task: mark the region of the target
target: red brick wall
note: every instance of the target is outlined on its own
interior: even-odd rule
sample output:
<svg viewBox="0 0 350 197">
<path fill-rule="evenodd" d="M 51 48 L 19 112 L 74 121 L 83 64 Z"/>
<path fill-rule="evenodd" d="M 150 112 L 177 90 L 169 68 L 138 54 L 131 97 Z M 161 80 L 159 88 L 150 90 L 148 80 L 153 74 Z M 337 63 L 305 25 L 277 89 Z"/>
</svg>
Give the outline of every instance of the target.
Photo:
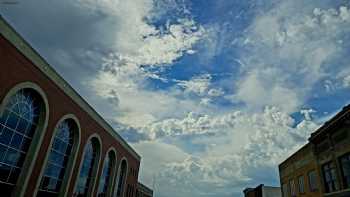
<svg viewBox="0 0 350 197">
<path fill-rule="evenodd" d="M 35 83 L 40 86 L 42 90 L 46 93 L 49 105 L 49 115 L 48 126 L 41 146 L 39 152 L 38 157 L 34 158 L 36 161 L 32 176 L 30 178 L 26 193 L 29 197 L 33 192 L 47 152 L 54 128 L 60 118 L 67 114 L 74 114 L 79 120 L 81 128 L 81 142 L 69 189 L 70 195 L 73 191 L 73 184 L 76 180 L 79 166 L 81 159 L 85 143 L 91 134 L 98 133 L 102 140 L 102 161 L 105 157 L 106 152 L 112 145 L 117 151 L 118 166 L 121 158 L 125 156 L 128 160 L 129 168 L 131 167 L 139 172 L 139 162 L 106 131 L 91 117 L 73 101 L 58 87 L 30 61 L 25 57 L 10 43 L 6 39 L 0 35 L 0 100 L 2 100 L 9 90 L 18 83 L 29 81 Z M 127 183 L 134 185 L 136 189 L 137 179 L 130 175 Z M 97 178 L 101 174 L 103 162 L 101 162 Z"/>
</svg>

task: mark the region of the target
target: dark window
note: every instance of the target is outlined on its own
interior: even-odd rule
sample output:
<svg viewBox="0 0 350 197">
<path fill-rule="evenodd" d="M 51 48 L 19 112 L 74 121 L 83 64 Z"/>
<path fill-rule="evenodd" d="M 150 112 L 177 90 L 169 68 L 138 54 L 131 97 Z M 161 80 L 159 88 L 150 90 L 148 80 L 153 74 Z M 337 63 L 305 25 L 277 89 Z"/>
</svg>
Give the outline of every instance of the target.
<svg viewBox="0 0 350 197">
<path fill-rule="evenodd" d="M 130 193 L 130 189 L 131 189 L 129 184 L 127 184 L 126 195 L 124 196 L 129 197 L 130 197 L 131 191 Z"/>
<path fill-rule="evenodd" d="M 106 158 L 104 164 L 103 170 L 102 172 L 102 176 L 100 177 L 100 181 L 98 191 L 98 197 L 103 197 L 107 196 L 108 189 L 109 183 L 111 179 L 110 180 L 112 169 L 112 165 L 113 167 L 114 163 L 113 161 L 115 157 L 114 157 L 112 152 L 110 152 Z"/>
<path fill-rule="evenodd" d="M 350 188 L 350 154 L 348 154 L 344 156 L 340 159 L 342 171 L 342 176 L 344 183 L 345 188 Z"/>
<path fill-rule="evenodd" d="M 325 188 L 327 193 L 329 192 L 333 192 L 339 190 L 339 187 L 336 172 L 336 168 L 333 162 L 331 162 L 326 164 L 322 166 L 324 178 Z"/>
<path fill-rule="evenodd" d="M 292 197 L 296 196 L 296 189 L 294 180 L 293 179 L 289 181 L 290 189 L 290 193 Z"/>
<path fill-rule="evenodd" d="M 22 90 L 11 96 L 0 118 L 0 188 L 1 194 L 5 196 L 10 195 L 12 192 L 20 174 L 25 158 L 26 154 L 28 150 L 38 123 L 40 112 L 40 103 L 38 98 L 30 91 Z"/>
<path fill-rule="evenodd" d="M 311 171 L 308 174 L 308 178 L 310 190 L 311 192 L 316 191 L 318 190 L 317 179 L 317 175 L 315 170 Z"/>
<path fill-rule="evenodd" d="M 67 119 L 59 124 L 54 139 L 46 166 L 40 185 L 39 190 L 38 196 L 58 196 L 63 180 L 65 173 L 66 168 L 71 155 L 71 152 L 73 144 L 73 126 Z"/>
<path fill-rule="evenodd" d="M 79 196 L 84 197 L 82 196 L 87 196 L 93 179 L 95 175 L 93 173 L 95 166 L 97 162 L 97 144 L 90 140 L 86 146 L 84 152 L 84 157 L 83 161 L 79 175 L 77 182 L 77 185 L 74 196 Z"/>
<path fill-rule="evenodd" d="M 125 160 L 122 160 L 120 169 L 120 173 L 117 185 L 117 197 L 121 197 L 124 191 L 124 187 L 127 173 L 127 164 Z"/>
<path fill-rule="evenodd" d="M 300 176 L 299 178 L 298 176 L 298 183 L 299 189 L 299 193 L 305 193 L 304 178 L 304 176 Z"/>
<path fill-rule="evenodd" d="M 288 190 L 288 184 L 286 183 L 285 182 L 282 186 L 283 197 L 288 197 L 288 193 L 289 195 Z"/>
</svg>

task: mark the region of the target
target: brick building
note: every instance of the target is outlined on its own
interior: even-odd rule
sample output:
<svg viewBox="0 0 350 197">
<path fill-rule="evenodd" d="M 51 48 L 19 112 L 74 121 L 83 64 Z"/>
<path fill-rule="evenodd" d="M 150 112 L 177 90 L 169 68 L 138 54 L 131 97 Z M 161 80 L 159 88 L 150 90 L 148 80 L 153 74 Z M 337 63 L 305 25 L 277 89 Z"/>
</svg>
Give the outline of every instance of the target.
<svg viewBox="0 0 350 197">
<path fill-rule="evenodd" d="M 138 176 L 140 161 L 140 157 L 118 134 L 105 120 L 98 115 L 95 111 L 62 77 L 58 75 L 52 67 L 0 16 L 0 144 L 0 186 L 1 196 L 48 196 L 107 196 L 128 197 L 135 196 L 138 183 Z"/>
<path fill-rule="evenodd" d="M 318 165 L 318 169 L 320 172 L 321 179 L 320 180 L 322 184 L 321 190 L 324 196 L 335 197 L 350 197 L 350 104 L 344 108 L 330 120 L 323 125 L 323 126 L 313 133 L 309 139 L 310 142 L 313 146 L 313 151 Z"/>
<path fill-rule="evenodd" d="M 291 156 L 285 161 L 279 165 L 280 177 L 283 195 L 284 197 L 295 196 L 312 196 L 341 197 L 350 197 L 350 105 L 348 105 L 342 109 L 342 110 L 313 133 L 309 139 L 309 143 L 307 144 Z"/>
<path fill-rule="evenodd" d="M 153 190 L 149 188 L 141 183 L 139 183 L 137 184 L 136 197 L 153 197 Z"/>
<path fill-rule="evenodd" d="M 312 146 L 309 142 L 286 160 L 279 165 L 280 181 L 283 194 L 284 197 L 291 196 L 301 196 L 316 197 L 320 196 L 320 186 L 321 186 L 319 173 L 316 160 L 313 154 L 312 150 Z"/>
</svg>

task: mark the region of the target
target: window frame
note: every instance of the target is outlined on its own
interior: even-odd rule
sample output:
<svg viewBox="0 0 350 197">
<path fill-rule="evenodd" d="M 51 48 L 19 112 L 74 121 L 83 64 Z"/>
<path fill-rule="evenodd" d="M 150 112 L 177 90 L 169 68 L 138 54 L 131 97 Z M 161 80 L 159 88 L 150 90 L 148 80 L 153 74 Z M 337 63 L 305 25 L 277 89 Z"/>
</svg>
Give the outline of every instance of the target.
<svg viewBox="0 0 350 197">
<path fill-rule="evenodd" d="M 59 192 L 59 196 L 66 196 L 68 192 L 69 187 L 72 177 L 73 173 L 73 169 L 76 163 L 81 141 L 81 129 L 79 119 L 73 114 L 67 114 L 63 116 L 57 122 L 53 133 L 51 137 L 50 144 L 47 149 L 46 152 L 45 160 L 44 161 L 38 178 L 33 196 L 36 196 L 39 191 L 39 187 L 41 182 L 42 177 L 43 177 L 48 160 L 55 137 L 58 131 L 58 126 L 64 121 L 68 120 L 74 122 L 76 128 L 73 129 L 73 143 L 71 152 L 69 160 L 66 167 L 65 175 L 64 175 L 60 191 Z"/>
<path fill-rule="evenodd" d="M 290 196 L 292 197 L 296 197 L 297 195 L 296 187 L 294 178 L 293 178 L 289 180 L 289 184 Z"/>
<path fill-rule="evenodd" d="M 98 144 L 96 154 L 96 160 L 94 163 L 92 174 L 92 176 L 90 176 L 94 179 L 90 182 L 88 192 L 88 197 L 93 196 L 94 190 L 96 187 L 97 178 L 96 177 L 100 167 L 101 160 L 102 154 L 101 156 L 102 145 L 102 141 L 100 137 L 97 133 L 94 133 L 87 139 L 84 145 L 84 148 L 80 151 L 83 151 L 81 155 L 79 167 L 75 179 L 73 190 L 73 195 L 74 195 L 77 188 L 78 183 L 80 175 L 81 169 L 83 165 L 84 160 L 86 151 L 85 151 L 88 145 L 89 141 L 96 140 L 97 144 Z"/>
<path fill-rule="evenodd" d="M 114 147 L 111 147 L 111 149 L 110 147 L 106 153 L 105 157 L 103 161 L 101 175 L 99 178 L 99 180 L 97 186 L 97 197 L 99 191 L 98 191 L 100 187 L 100 183 L 102 175 L 104 168 L 104 166 L 106 159 L 109 155 L 109 154 L 113 154 L 114 159 L 113 157 L 111 162 L 112 168 L 110 169 L 110 173 L 109 182 L 107 188 L 107 196 L 111 196 L 113 191 L 113 187 L 116 177 L 114 176 L 117 168 L 117 153 Z"/>
<path fill-rule="evenodd" d="M 350 189 L 350 180 L 348 183 L 346 180 L 344 169 L 343 163 L 342 160 L 343 158 L 347 158 L 348 162 L 350 162 L 350 153 L 347 153 L 345 154 L 340 157 L 339 158 L 339 162 L 341 170 L 341 181 L 343 182 L 344 188 L 345 189 Z M 350 174 L 348 175 L 349 177 L 350 179 Z"/>
<path fill-rule="evenodd" d="M 126 162 L 126 166 L 125 169 L 126 169 L 124 181 L 122 190 L 120 196 L 120 197 L 124 197 L 128 175 L 129 167 L 128 161 L 126 157 L 124 157 L 119 161 L 118 170 L 115 177 L 116 177 L 115 180 L 113 188 L 114 192 L 113 190 L 113 196 L 117 197 L 118 187 L 119 182 L 119 178 L 121 174 L 121 172 L 122 162 L 124 161 Z"/>
<path fill-rule="evenodd" d="M 324 184 L 325 188 L 325 193 L 330 193 L 334 192 L 339 191 L 340 187 L 339 182 L 337 175 L 337 171 L 336 164 L 335 165 L 334 161 L 329 161 L 321 166 L 323 177 Z M 335 177 L 336 178 L 331 180 L 332 185 L 332 189 L 330 190 L 329 186 L 329 182 L 327 182 L 326 177 L 327 176 L 326 174 L 330 173 L 332 179 L 334 175 Z M 328 166 L 328 169 L 325 170 L 325 167 Z M 335 174 L 332 173 L 335 171 Z M 336 188 L 337 187 L 339 188 Z"/>
<path fill-rule="evenodd" d="M 281 187 L 282 191 L 282 196 L 285 197 L 289 197 L 290 192 L 289 185 L 289 181 L 286 183 L 282 183 L 282 189 Z"/>
<path fill-rule="evenodd" d="M 22 168 L 27 170 L 21 170 L 19 176 L 15 185 L 21 185 L 21 187 L 15 187 L 12 196 L 23 196 L 26 189 L 33 170 L 35 166 L 36 160 L 39 153 L 40 147 L 47 129 L 49 118 L 50 111 L 47 97 L 45 93 L 41 87 L 35 83 L 28 81 L 20 83 L 15 85 L 8 90 L 6 94 L 2 99 L 0 105 L 0 116 L 2 116 L 8 103 L 13 95 L 22 90 L 26 90 L 31 91 L 39 97 L 40 101 L 40 113 L 38 122 L 31 141 L 30 145 L 26 154 Z"/>
<path fill-rule="evenodd" d="M 305 180 L 304 175 L 300 175 L 299 177 L 298 175 L 298 190 L 299 194 L 305 194 Z M 300 181 L 302 180 L 302 185 Z M 302 187 L 302 192 L 301 190 Z"/>
<path fill-rule="evenodd" d="M 319 190 L 319 186 L 317 182 L 317 173 L 315 169 L 308 171 L 307 175 L 308 179 L 308 184 L 310 192 L 317 192 Z M 314 172 L 315 177 L 316 175 L 315 180 L 316 181 L 315 184 L 316 188 L 313 188 L 312 185 L 310 176 L 312 172 L 313 174 Z"/>
</svg>

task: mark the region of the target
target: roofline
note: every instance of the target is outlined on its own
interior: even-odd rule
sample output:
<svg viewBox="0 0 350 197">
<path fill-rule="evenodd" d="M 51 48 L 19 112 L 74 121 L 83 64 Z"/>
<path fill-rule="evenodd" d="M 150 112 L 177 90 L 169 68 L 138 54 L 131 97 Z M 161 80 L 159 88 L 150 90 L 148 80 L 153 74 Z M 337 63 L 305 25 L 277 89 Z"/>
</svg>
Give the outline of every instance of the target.
<svg viewBox="0 0 350 197">
<path fill-rule="evenodd" d="M 280 167 L 280 166 L 287 162 L 289 160 L 296 155 L 302 150 L 306 148 L 311 145 L 310 142 L 308 142 L 305 144 L 300 148 L 296 151 L 294 152 L 287 158 L 278 165 L 279 169 Z"/>
<path fill-rule="evenodd" d="M 67 95 L 86 112 L 110 134 L 133 156 L 139 161 L 141 160 L 141 156 L 115 131 L 87 102 L 70 86 L 68 82 L 63 79 L 48 63 L 36 50 L 31 47 L 29 43 L 24 40 L 18 32 L 5 20 L 0 13 L 0 34 L 2 35 L 14 46 L 27 58 L 42 72 L 52 81 Z"/>
<path fill-rule="evenodd" d="M 153 189 L 152 189 L 146 185 L 140 182 L 137 182 L 137 187 L 142 188 L 146 190 L 148 190 L 146 191 L 153 194 Z"/>
<path fill-rule="evenodd" d="M 311 135 L 308 140 L 311 141 L 317 137 L 326 130 L 328 129 L 340 120 L 345 116 L 349 114 L 350 112 L 350 104 L 345 106 L 344 106 L 340 112 L 339 112 L 328 121 L 327 121 L 319 128 L 314 132 Z"/>
</svg>

